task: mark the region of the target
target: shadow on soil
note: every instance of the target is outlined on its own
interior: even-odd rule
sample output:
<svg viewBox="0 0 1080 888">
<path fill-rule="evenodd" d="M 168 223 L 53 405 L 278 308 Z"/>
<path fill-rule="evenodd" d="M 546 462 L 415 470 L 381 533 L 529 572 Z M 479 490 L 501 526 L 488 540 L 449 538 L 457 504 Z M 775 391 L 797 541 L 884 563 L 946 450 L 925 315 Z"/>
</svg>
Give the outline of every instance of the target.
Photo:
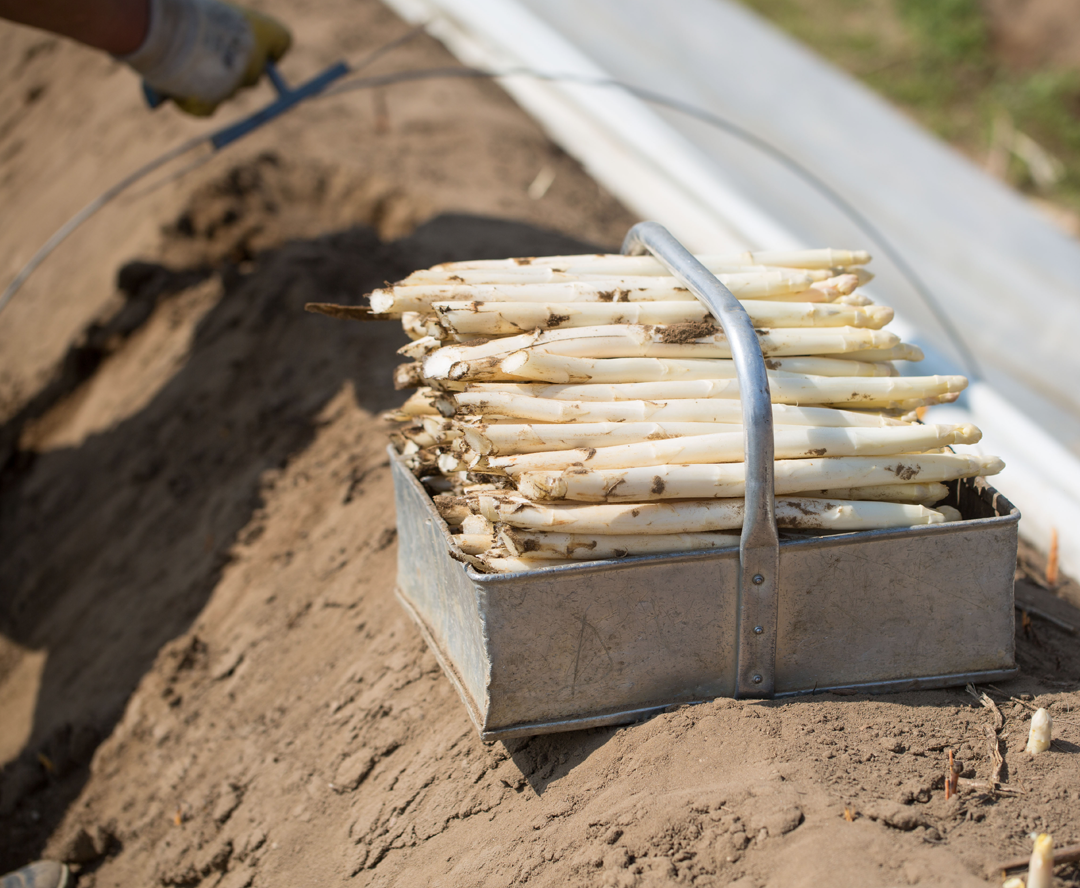
<svg viewBox="0 0 1080 888">
<path fill-rule="evenodd" d="M 0 443 L 8 442 L 0 493 L 0 635 L 24 649 L 47 651 L 29 739 L 20 755 L 0 772 L 0 874 L 35 858 L 86 781 L 91 755 L 121 717 L 127 700 L 166 642 L 187 630 L 215 588 L 234 542 L 259 532 L 260 475 L 281 466 L 307 446 L 318 427 L 320 410 L 350 382 L 362 407 L 374 414 L 401 401 L 390 385 L 396 350 L 405 340 L 397 325 L 345 323 L 303 312 L 305 301 L 359 303 L 362 293 L 412 271 L 444 260 L 595 251 L 598 247 L 506 220 L 442 215 L 400 241 L 383 244 L 370 229 L 360 227 L 259 252 L 238 265 L 171 270 L 148 262 L 126 267 L 119 280 L 129 302 L 117 317 L 95 331 L 71 354 L 52 384 L 20 415 L 0 429 Z M 75 446 L 33 454 L 17 447 L 26 423 L 63 410 L 109 356 L 121 353 L 128 338 L 190 288 L 215 275 L 221 280 L 221 297 L 198 322 L 184 364 L 144 407 L 105 431 L 91 435 Z"/>
<path fill-rule="evenodd" d="M 1031 698 L 1040 694 L 1074 690 L 1080 686 L 1080 648 L 1072 634 L 1038 617 L 1029 618 L 1022 611 L 1015 626 L 1016 661 L 1021 671 L 1015 678 L 999 685 L 979 686 L 979 691 L 988 690 L 997 703 L 1004 705 L 1012 698 Z M 545 735 L 505 741 L 505 747 L 534 793 L 541 798 L 550 786 L 570 774 L 574 769 L 611 739 L 620 728 L 608 727 Z M 783 699 L 757 701 L 753 705 L 764 711 L 786 711 L 824 701 L 869 701 L 894 702 L 905 707 L 954 708 L 958 702 L 971 706 L 972 700 L 963 687 L 937 690 L 911 691 L 876 696 L 855 692 L 827 692 Z M 1076 744 L 1059 738 L 1054 740 L 1054 750 L 1070 754 L 1080 751 Z M 1080 612 L 1062 599 L 1061 603 L 1074 623 L 1080 624 Z M 681 708 L 677 705 L 668 708 L 673 712 Z M 964 776 L 975 777 L 973 770 Z"/>
<path fill-rule="evenodd" d="M 568 775 L 612 738 L 619 727 L 604 727 L 537 736 L 505 741 L 504 746 L 537 797 L 542 797 L 549 785 Z"/>
</svg>

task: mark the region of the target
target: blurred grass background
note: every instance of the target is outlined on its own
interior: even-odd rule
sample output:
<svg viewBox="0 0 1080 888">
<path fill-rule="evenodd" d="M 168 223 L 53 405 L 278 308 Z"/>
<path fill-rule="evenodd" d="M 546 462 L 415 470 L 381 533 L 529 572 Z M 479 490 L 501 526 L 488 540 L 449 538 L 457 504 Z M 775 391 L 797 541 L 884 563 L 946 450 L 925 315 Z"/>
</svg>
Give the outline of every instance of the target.
<svg viewBox="0 0 1080 888">
<path fill-rule="evenodd" d="M 1039 201 L 1065 228 L 1080 236 L 1080 2 L 1076 0 L 807 0 L 741 0 L 745 4 L 874 89 L 992 173 Z"/>
</svg>

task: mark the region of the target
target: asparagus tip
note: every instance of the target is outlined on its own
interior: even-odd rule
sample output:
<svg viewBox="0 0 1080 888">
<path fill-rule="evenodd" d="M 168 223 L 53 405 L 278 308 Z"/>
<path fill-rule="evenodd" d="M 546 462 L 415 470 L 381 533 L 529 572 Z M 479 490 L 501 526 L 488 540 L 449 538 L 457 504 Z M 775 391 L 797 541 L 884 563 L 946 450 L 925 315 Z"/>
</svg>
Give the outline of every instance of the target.
<svg viewBox="0 0 1080 888">
<path fill-rule="evenodd" d="M 1025 751 L 1032 755 L 1037 755 L 1049 749 L 1051 743 L 1053 722 L 1051 717 L 1047 710 L 1040 708 L 1035 713 L 1032 718 L 1029 731 L 1029 735 Z M 1044 835 L 1039 838 L 1049 838 Z M 1038 838 L 1035 846 L 1038 847 Z"/>
</svg>

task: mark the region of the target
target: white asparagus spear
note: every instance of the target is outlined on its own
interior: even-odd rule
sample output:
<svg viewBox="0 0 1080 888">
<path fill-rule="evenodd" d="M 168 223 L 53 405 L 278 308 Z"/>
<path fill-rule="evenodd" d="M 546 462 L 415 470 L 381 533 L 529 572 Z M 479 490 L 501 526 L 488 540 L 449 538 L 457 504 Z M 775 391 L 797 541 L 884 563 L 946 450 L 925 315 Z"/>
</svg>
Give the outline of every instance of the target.
<svg viewBox="0 0 1080 888">
<path fill-rule="evenodd" d="M 427 358 L 430 365 L 429 378 L 446 378 L 451 367 L 457 363 L 505 356 L 516 351 L 536 345 L 544 345 L 565 338 L 578 338 L 581 334 L 581 330 L 554 330 L 545 332 L 536 331 L 515 336 L 492 340 L 478 345 L 453 345 L 444 347 Z M 612 330 L 621 329 L 613 326 Z"/>
<path fill-rule="evenodd" d="M 475 555 L 481 554 L 491 549 L 494 541 L 494 535 L 488 532 L 472 533 L 464 532 L 453 536 L 454 543 L 463 551 L 468 554 Z"/>
<path fill-rule="evenodd" d="M 453 428 L 460 428 L 461 423 L 456 423 L 451 419 L 443 417 L 424 414 L 414 417 L 412 425 L 419 425 L 432 434 L 437 434 L 445 430 Z M 432 390 L 419 389 L 418 392 L 427 392 L 441 397 L 441 393 L 436 393 Z"/>
<path fill-rule="evenodd" d="M 689 422 L 660 423 L 648 422 L 633 422 L 623 423 L 602 422 L 598 423 L 543 424 L 484 424 L 473 426 L 462 426 L 460 430 L 465 441 L 472 451 L 486 456 L 543 452 L 601 445 L 611 445 L 715 433 L 723 431 L 741 430 L 741 426 L 727 423 Z"/>
<path fill-rule="evenodd" d="M 604 470 L 574 468 L 564 471 L 524 473 L 517 478 L 517 488 L 525 496 L 535 500 L 570 500 L 582 502 L 618 502 L 711 497 L 723 498 L 744 496 L 745 463 L 731 463 L 719 465 L 674 465 Z M 779 495 L 798 493 L 809 488 L 836 487 L 855 487 L 918 480 L 924 482 L 953 480 L 957 478 L 997 474 L 1005 465 L 999 458 L 946 453 L 938 454 L 776 460 L 774 464 L 775 491 Z"/>
<path fill-rule="evenodd" d="M 649 356 L 660 357 L 731 358 L 729 353 L 717 353 L 716 343 L 727 349 L 726 337 L 710 325 L 689 324 L 676 326 L 628 325 L 607 325 L 530 332 L 474 344 L 447 345 L 426 358 L 425 373 L 432 378 L 443 377 L 454 363 L 506 356 L 520 350 L 534 348 L 550 353 L 592 358 Z M 815 345 L 814 340 L 823 336 L 830 343 L 838 336 L 844 340 L 850 339 L 838 353 L 866 349 L 888 349 L 900 341 L 887 332 L 843 327 L 823 330 L 803 329 L 763 331 L 767 334 L 786 334 L 794 341 L 808 339 L 807 346 Z M 706 352 L 649 354 L 649 346 L 672 345 L 685 348 L 687 343 L 707 346 Z M 764 352 L 770 341 L 763 336 L 759 339 Z M 821 351 L 806 351 L 809 356 Z M 858 340 L 868 340 L 864 346 Z"/>
<path fill-rule="evenodd" d="M 817 293 L 823 294 L 828 301 L 833 301 L 841 297 L 852 295 L 861 284 L 865 283 L 873 277 L 870 273 L 861 268 L 852 273 L 844 273 L 812 283 L 806 292 L 813 295 L 805 301 L 817 302 Z M 787 301 L 794 297 L 797 301 L 798 294 L 776 294 L 773 298 Z"/>
<path fill-rule="evenodd" d="M 395 389 L 401 390 L 402 389 L 423 387 L 424 379 L 422 372 L 422 364 L 414 361 L 394 367 L 393 378 Z"/>
<path fill-rule="evenodd" d="M 470 470 L 468 464 L 461 460 L 458 454 L 446 451 L 443 451 L 438 454 L 436 463 L 439 471 L 444 475 L 450 475 L 456 472 Z"/>
<path fill-rule="evenodd" d="M 860 292 L 853 293 L 839 296 L 833 301 L 837 304 L 853 306 L 859 306 L 863 307 L 870 306 L 875 304 L 872 299 Z"/>
<path fill-rule="evenodd" d="M 403 330 L 410 339 L 419 339 L 428 336 L 423 314 L 418 312 L 403 312 L 401 316 Z"/>
<path fill-rule="evenodd" d="M 420 387 L 414 391 L 400 407 L 398 412 L 411 416 L 418 416 L 439 415 L 434 403 L 437 393 L 429 387 Z"/>
<path fill-rule="evenodd" d="M 828 304 L 838 304 L 839 300 L 850 298 L 832 290 L 826 290 L 811 288 L 796 292 L 772 294 L 763 297 L 745 296 L 738 297 L 745 305 L 766 303 L 782 305 L 788 303 L 809 303 L 821 305 Z M 852 303 L 857 305 L 872 304 L 868 300 Z"/>
<path fill-rule="evenodd" d="M 574 328 L 541 332 L 540 337 L 561 333 L 567 334 L 552 341 L 544 341 L 528 347 L 537 348 L 551 354 L 589 357 L 730 358 L 731 354 L 728 338 L 722 331 L 706 332 L 703 325 L 688 324 L 662 326 L 640 325 L 618 325 Z M 889 348 L 898 343 L 898 337 L 888 331 L 851 327 L 817 328 L 794 328 L 757 329 L 758 339 L 764 357 L 823 356 L 868 349 Z M 583 336 L 571 335 L 579 330 Z"/>
<path fill-rule="evenodd" d="M 462 430 L 462 424 L 440 416 L 423 415 L 416 419 L 428 433 L 436 437 L 452 434 L 457 437 L 460 437 Z"/>
<path fill-rule="evenodd" d="M 516 478 L 525 472 L 566 470 L 576 465 L 591 469 L 620 469 L 651 466 L 739 463 L 744 461 L 745 436 L 742 429 L 695 436 L 604 446 L 488 457 L 487 465 Z M 786 428 L 774 431 L 774 453 L 777 460 L 811 459 L 823 457 L 882 456 L 923 452 L 955 444 L 972 444 L 980 441 L 981 433 L 973 424 L 959 425 L 916 425 L 887 428 Z"/>
<path fill-rule="evenodd" d="M 920 407 L 926 407 L 944 403 L 952 403 L 959 399 L 960 392 L 946 392 L 941 394 L 927 397 L 895 400 L 867 398 L 857 401 L 829 402 L 824 406 L 854 408 L 873 410 L 899 410 L 906 413 Z"/>
<path fill-rule="evenodd" d="M 493 260 L 478 260 L 444 263 L 434 267 L 445 270 L 472 269 L 490 269 L 532 266 L 555 268 L 573 273 L 669 274 L 668 269 L 652 256 L 627 256 L 620 254 L 581 254 L 583 255 L 531 257 Z M 865 265 L 872 260 L 868 252 L 824 248 L 789 251 L 763 251 L 724 255 L 708 254 L 696 254 L 697 260 L 711 270 L 716 266 L 761 264 L 795 268 L 822 269 Z"/>
<path fill-rule="evenodd" d="M 636 534 L 573 534 L 553 532 L 525 532 L 504 527 L 497 534 L 499 541 L 513 556 L 526 559 L 539 558 L 558 558 L 570 560 L 594 560 L 626 557 L 630 555 L 659 554 L 708 549 L 739 548 L 740 536 L 736 533 Z"/>
<path fill-rule="evenodd" d="M 491 336 L 516 334 L 533 330 L 618 324 L 674 324 L 714 322 L 709 309 L 698 300 L 615 303 L 487 302 L 437 302 L 432 304 L 442 326 L 456 333 Z M 792 327 L 861 327 L 879 330 L 894 318 L 892 309 L 882 306 L 855 307 L 830 303 L 818 304 L 806 302 L 772 302 L 760 300 L 747 302 L 744 306 L 754 326 L 771 328 Z"/>
<path fill-rule="evenodd" d="M 1032 755 L 1036 755 L 1049 749 L 1052 741 L 1053 721 L 1047 709 L 1039 708 L 1032 717 L 1029 729 L 1029 735 L 1025 751 Z"/>
<path fill-rule="evenodd" d="M 505 360 L 519 350 L 536 349 L 551 354 L 588 358 L 654 357 L 659 358 L 731 358 L 730 344 L 724 334 L 708 325 L 687 324 L 666 326 L 634 325 L 612 325 L 548 330 L 495 339 L 476 345 L 448 345 L 426 356 L 423 361 L 423 376 L 428 379 L 460 379 Z M 898 337 L 887 331 L 848 327 L 831 328 L 783 328 L 757 331 L 759 344 L 765 357 L 816 356 L 834 355 L 856 350 L 890 348 L 899 342 Z"/>
<path fill-rule="evenodd" d="M 671 276 L 650 278 L 614 278 L 605 280 L 583 281 L 579 279 L 555 283 L 517 283 L 462 285 L 444 285 L 430 284 L 385 287 L 374 290 L 367 296 L 372 307 L 379 306 L 384 312 L 394 314 L 405 311 L 429 311 L 434 303 L 455 302 L 546 302 L 570 304 L 578 302 L 616 302 L 669 300 L 684 301 L 692 297 L 687 289 Z M 804 278 L 793 276 L 800 286 L 784 290 L 788 292 L 808 287 L 810 282 Z"/>
<path fill-rule="evenodd" d="M 785 293 L 775 292 L 766 294 L 744 293 L 738 294 L 737 298 L 747 303 L 774 302 L 839 303 L 855 306 L 865 306 L 875 304 L 867 296 L 854 292 L 859 285 L 867 282 L 872 276 L 860 269 L 858 274 L 842 274 L 814 282 L 805 290 Z M 803 272 L 812 276 L 814 271 Z"/>
<path fill-rule="evenodd" d="M 742 421 L 741 403 L 734 399 L 687 399 L 668 401 L 575 402 L 496 392 L 464 392 L 451 396 L 450 402 L 459 415 L 497 416 L 542 423 L 601 422 L 719 422 L 736 423 Z"/>
<path fill-rule="evenodd" d="M 454 343 L 477 339 L 476 334 L 459 333 L 441 322 L 438 316 L 430 311 L 422 314 L 422 320 L 420 325 L 426 333 L 425 338 L 438 340 L 441 346 L 450 343 Z"/>
<path fill-rule="evenodd" d="M 473 514 L 466 497 L 448 494 L 438 494 L 431 499 L 443 520 L 451 527 L 460 527 L 465 519 Z"/>
<path fill-rule="evenodd" d="M 518 283 L 558 283 L 585 280 L 618 280 L 617 276 L 609 274 L 583 273 L 560 271 L 548 266 L 532 265 L 516 266 L 491 269 L 447 269 L 438 267 L 415 271 L 397 283 L 393 286 L 437 285 L 472 285 Z M 715 274 L 794 273 L 791 267 L 760 265 L 715 264 L 709 269 Z M 823 281 L 834 276 L 833 269 L 800 269 L 796 273 L 804 274 L 815 281 Z M 671 276 L 665 269 L 662 273 L 647 276 Z"/>
<path fill-rule="evenodd" d="M 423 311 L 434 303 L 459 301 L 498 302 L 545 302 L 562 303 L 625 302 L 667 300 L 684 301 L 694 297 L 675 277 L 651 277 L 647 276 L 583 280 L 547 283 L 517 283 L 460 285 L 422 284 L 379 288 L 367 295 L 373 311 L 382 314 L 397 314 L 410 311 Z M 718 275 L 718 279 L 739 299 L 751 299 L 805 291 L 817 282 L 809 274 L 793 272 Z"/>
<path fill-rule="evenodd" d="M 443 439 L 456 433 L 462 435 L 471 450 L 484 455 L 502 455 L 514 453 L 531 453 L 587 447 L 604 446 L 716 433 L 728 431 L 742 433 L 741 419 L 730 423 L 718 422 L 625 422 L 516 424 L 512 423 L 488 423 L 472 426 L 462 426 L 446 432 L 433 426 L 425 430 L 435 439 Z M 790 408 L 793 412 L 788 416 L 781 412 L 787 405 L 777 405 L 774 409 L 774 430 L 803 426 L 877 428 L 910 428 L 906 424 L 843 411 L 814 408 Z"/>
<path fill-rule="evenodd" d="M 948 490 L 944 484 L 937 482 L 925 483 L 910 482 L 853 488 L 829 488 L 800 491 L 800 495 L 810 497 L 825 499 L 858 500 L 867 500 L 919 504 L 930 507 L 944 499 L 948 494 Z"/>
<path fill-rule="evenodd" d="M 483 415 L 488 413 L 537 422 L 661 421 L 724 422 L 738 414 L 738 408 L 720 407 L 717 402 L 739 402 L 739 380 L 710 380 L 709 397 L 689 398 L 656 398 L 616 401 L 566 400 L 495 391 L 469 391 L 450 394 L 447 399 L 461 414 Z M 770 375 L 771 398 L 774 403 L 787 403 L 791 405 L 842 404 L 860 406 L 881 395 L 883 400 L 900 402 L 946 394 L 965 385 L 964 377 L 843 378 L 784 376 Z M 896 386 L 876 385 L 895 382 Z"/>
<path fill-rule="evenodd" d="M 1033 850 L 1029 863 L 1027 888 L 1053 888 L 1054 882 L 1054 864 L 1053 841 L 1051 835 L 1041 832 L 1034 840 Z"/>
<path fill-rule="evenodd" d="M 902 360 L 914 362 L 922 361 L 925 357 L 922 351 L 918 346 L 908 343 L 900 343 L 894 347 L 886 349 L 872 349 L 865 351 L 854 351 L 836 355 L 836 359 L 856 361 L 893 361 Z"/>
<path fill-rule="evenodd" d="M 668 380 L 729 379 L 737 376 L 734 362 L 728 359 L 630 358 L 585 358 L 551 354 L 533 349 L 519 351 L 496 363 L 488 363 L 488 358 L 475 365 L 466 364 L 470 371 L 465 378 L 478 379 L 511 377 L 548 383 L 611 383 L 656 382 Z M 897 374 L 890 363 L 841 361 L 830 357 L 796 356 L 766 359 L 766 368 L 771 371 L 816 376 L 874 376 L 889 377 Z"/>
<path fill-rule="evenodd" d="M 616 279 L 567 276 L 559 288 L 547 290 L 549 297 L 543 301 L 529 295 L 540 291 L 520 286 L 525 282 L 506 281 L 502 283 L 462 285 L 436 291 L 436 295 L 429 299 L 419 285 L 404 282 L 373 292 L 375 304 L 390 308 L 385 317 L 393 317 L 400 312 L 411 336 L 426 335 L 420 330 L 430 330 L 430 324 L 424 328 L 417 320 L 438 305 L 504 304 L 515 305 L 545 304 L 560 307 L 660 305 L 670 302 L 694 302 L 692 294 L 673 278 L 628 278 Z M 735 296 L 748 307 L 775 304 L 780 306 L 791 303 L 856 307 L 874 306 L 873 300 L 854 290 L 865 277 L 849 273 L 814 281 L 813 276 L 824 272 L 803 272 L 812 283 L 805 289 L 791 285 L 790 274 L 778 277 L 776 272 L 770 273 L 767 280 L 757 280 L 745 275 L 727 277 Z M 493 290 L 506 294 L 494 300 L 489 295 Z M 454 299 L 446 296 L 440 301 L 439 294 L 459 293 Z M 411 304 L 415 310 L 406 310 Z M 448 287 L 452 285 L 426 285 Z"/>
<path fill-rule="evenodd" d="M 476 499 L 479 511 L 489 520 L 525 530 L 550 530 L 578 534 L 651 534 L 696 533 L 741 529 L 745 506 L 743 499 L 588 505 L 551 505 L 532 502 L 524 498 L 499 497 L 480 494 Z M 888 527 L 901 527 L 942 522 L 941 514 L 917 505 L 875 502 L 824 500 L 801 497 L 777 497 L 776 514 L 778 526 L 788 529 L 814 529 L 840 532 Z"/>
<path fill-rule="evenodd" d="M 416 445 L 418 449 L 435 446 L 440 443 L 443 434 L 434 435 L 424 428 L 418 428 L 412 426 L 399 430 L 402 437 Z"/>
<path fill-rule="evenodd" d="M 747 305 L 759 305 L 764 303 L 782 305 L 789 303 L 840 304 L 840 299 L 849 299 L 851 294 L 844 295 L 833 289 L 820 289 L 819 283 L 813 287 L 802 291 L 779 294 L 771 294 L 767 297 L 755 298 L 739 297 Z M 863 297 L 858 297 L 855 302 L 850 304 L 858 306 L 874 304 Z"/>
<path fill-rule="evenodd" d="M 593 448 L 599 446 L 612 446 L 728 432 L 742 432 L 741 424 L 697 422 L 627 423 L 551 423 L 522 424 L 490 422 L 477 425 L 463 425 L 448 432 L 431 435 L 426 432 L 407 431 L 403 437 L 421 447 L 438 446 L 454 446 L 464 456 L 473 458 Z M 774 426 L 774 429 L 800 428 L 796 426 Z"/>
<path fill-rule="evenodd" d="M 731 393 L 728 378 L 659 381 L 655 382 L 625 383 L 550 384 L 522 382 L 485 382 L 465 383 L 462 390 L 471 393 L 489 393 L 502 392 L 546 399 L 592 401 L 667 400 L 719 398 L 726 399 Z M 954 388 L 961 384 L 950 379 L 946 388 Z M 933 377 L 906 377 L 906 379 L 933 379 Z M 797 409 L 794 405 L 787 405 L 786 410 Z M 886 424 L 906 424 L 896 420 Z M 775 416 L 778 405 L 773 404 Z"/>
<path fill-rule="evenodd" d="M 434 336 L 430 335 L 417 338 L 397 350 L 397 354 L 416 360 L 422 359 L 444 345 L 442 341 Z M 426 323 L 423 320 L 419 323 Z"/>
</svg>

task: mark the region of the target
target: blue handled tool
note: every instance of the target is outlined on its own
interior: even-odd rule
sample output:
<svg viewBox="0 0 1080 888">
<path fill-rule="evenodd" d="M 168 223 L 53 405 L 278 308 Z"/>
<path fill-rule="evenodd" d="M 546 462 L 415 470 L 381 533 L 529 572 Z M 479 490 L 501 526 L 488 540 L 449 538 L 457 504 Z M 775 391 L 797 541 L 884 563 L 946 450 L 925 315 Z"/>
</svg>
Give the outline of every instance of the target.
<svg viewBox="0 0 1080 888">
<path fill-rule="evenodd" d="M 213 133 L 209 138 L 214 150 L 218 150 L 246 135 L 278 116 L 302 101 L 319 93 L 334 82 L 350 72 L 350 67 L 342 60 L 295 88 L 290 87 L 273 62 L 267 61 L 265 73 L 278 94 L 278 98 L 254 113 Z M 150 108 L 156 108 L 164 102 L 166 97 L 160 94 L 144 81 L 142 85 L 144 95 Z"/>
<path fill-rule="evenodd" d="M 349 73 L 350 69 L 344 61 L 337 63 L 295 88 L 290 88 L 273 63 L 268 62 L 265 69 L 268 77 L 278 93 L 278 98 L 263 108 L 233 124 L 225 127 L 211 136 L 211 145 L 218 150 L 255 130 L 299 103 L 321 92 L 336 80 Z"/>
</svg>

